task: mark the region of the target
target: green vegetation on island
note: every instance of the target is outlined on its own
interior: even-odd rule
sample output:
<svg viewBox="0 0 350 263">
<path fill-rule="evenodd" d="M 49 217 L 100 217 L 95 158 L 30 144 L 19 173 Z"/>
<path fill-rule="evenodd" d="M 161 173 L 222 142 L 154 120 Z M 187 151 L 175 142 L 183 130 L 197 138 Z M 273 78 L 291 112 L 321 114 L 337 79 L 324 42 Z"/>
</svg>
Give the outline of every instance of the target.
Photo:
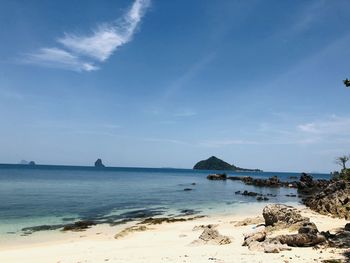
<svg viewBox="0 0 350 263">
<path fill-rule="evenodd" d="M 194 165 L 193 169 L 198 170 L 220 170 L 239 171 L 247 171 L 260 172 L 263 170 L 257 169 L 251 169 L 241 168 L 236 166 L 232 164 L 232 165 L 214 156 L 211 157 L 205 160 L 200 161 Z"/>
</svg>

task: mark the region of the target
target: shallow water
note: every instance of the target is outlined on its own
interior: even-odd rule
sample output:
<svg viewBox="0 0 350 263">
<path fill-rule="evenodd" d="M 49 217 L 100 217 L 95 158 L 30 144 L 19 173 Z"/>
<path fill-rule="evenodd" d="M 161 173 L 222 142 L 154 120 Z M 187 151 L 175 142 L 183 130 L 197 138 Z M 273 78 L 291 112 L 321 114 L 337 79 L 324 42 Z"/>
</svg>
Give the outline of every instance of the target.
<svg viewBox="0 0 350 263">
<path fill-rule="evenodd" d="M 244 204 L 258 204 L 255 197 L 250 197 L 233 194 L 239 190 L 246 190 L 266 194 L 273 194 L 278 196 L 270 198 L 269 202 L 287 202 L 296 203 L 300 200 L 296 197 L 288 197 L 284 195 L 296 193 L 296 189 L 274 188 L 262 188 L 245 185 L 239 181 L 210 181 L 205 178 L 212 171 L 198 171 L 182 169 L 115 168 L 107 170 L 98 170 L 89 168 L 69 167 L 38 167 L 32 168 L 10 167 L 2 165 L 0 169 L 0 234 L 6 234 L 21 233 L 22 228 L 31 226 L 64 224 L 82 219 L 92 219 L 102 222 L 117 223 L 124 220 L 160 215 L 173 215 L 193 213 L 211 214 L 216 213 L 232 213 L 239 214 Z M 286 180 L 291 176 L 300 176 L 296 173 L 239 173 L 229 172 L 229 175 L 247 175 L 261 177 L 279 176 L 282 180 Z M 320 178 L 327 178 L 327 175 L 318 174 L 313 176 Z M 191 188 L 193 191 L 184 191 L 184 188 Z"/>
</svg>

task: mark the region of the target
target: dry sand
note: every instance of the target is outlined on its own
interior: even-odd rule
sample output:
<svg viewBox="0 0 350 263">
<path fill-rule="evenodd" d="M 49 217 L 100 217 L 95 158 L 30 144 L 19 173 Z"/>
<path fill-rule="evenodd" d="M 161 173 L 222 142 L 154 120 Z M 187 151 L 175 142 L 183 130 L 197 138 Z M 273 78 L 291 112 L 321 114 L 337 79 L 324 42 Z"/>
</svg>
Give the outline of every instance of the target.
<svg viewBox="0 0 350 263">
<path fill-rule="evenodd" d="M 150 225 L 148 230 L 139 232 L 133 232 L 119 239 L 114 238 L 115 234 L 125 228 L 136 224 L 135 222 L 125 225 L 113 227 L 106 225 L 99 225 L 83 232 L 74 232 L 64 233 L 55 231 L 50 233 L 36 233 L 32 235 L 0 244 L 0 263 L 22 262 L 29 262 L 42 263 L 52 262 L 57 263 L 76 262 L 131 262 L 140 263 L 145 262 L 149 263 L 166 262 L 191 262 L 195 263 L 206 262 L 270 262 L 320 262 L 324 259 L 342 259 L 341 250 L 330 249 L 296 248 L 276 254 L 269 254 L 251 251 L 241 245 L 243 241 L 243 234 L 254 230 L 254 225 L 235 227 L 236 222 L 243 220 L 248 215 L 234 216 L 226 216 L 212 216 L 184 222 L 166 223 L 159 225 Z M 218 223 L 218 229 L 220 233 L 229 237 L 233 243 L 225 245 L 196 245 L 190 244 L 201 235 L 201 230 L 193 231 L 194 226 Z M 337 219 L 317 214 L 305 208 L 301 208 L 303 215 L 308 216 L 318 227 L 320 231 L 334 229 L 345 226 L 346 221 L 342 219 Z M 262 216 L 260 211 L 254 215 Z"/>
</svg>

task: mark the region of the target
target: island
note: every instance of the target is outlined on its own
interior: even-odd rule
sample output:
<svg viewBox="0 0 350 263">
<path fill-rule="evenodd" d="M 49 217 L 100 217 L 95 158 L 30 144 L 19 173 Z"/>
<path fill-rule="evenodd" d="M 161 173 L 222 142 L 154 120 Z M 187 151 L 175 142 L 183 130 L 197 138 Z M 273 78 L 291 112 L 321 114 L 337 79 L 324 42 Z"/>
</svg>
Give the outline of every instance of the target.
<svg viewBox="0 0 350 263">
<path fill-rule="evenodd" d="M 262 170 L 258 169 L 251 169 L 241 168 L 236 166 L 232 164 L 232 165 L 214 156 L 211 157 L 205 160 L 200 161 L 194 165 L 193 169 L 198 170 L 220 170 L 239 171 L 259 172 L 262 172 Z"/>
</svg>

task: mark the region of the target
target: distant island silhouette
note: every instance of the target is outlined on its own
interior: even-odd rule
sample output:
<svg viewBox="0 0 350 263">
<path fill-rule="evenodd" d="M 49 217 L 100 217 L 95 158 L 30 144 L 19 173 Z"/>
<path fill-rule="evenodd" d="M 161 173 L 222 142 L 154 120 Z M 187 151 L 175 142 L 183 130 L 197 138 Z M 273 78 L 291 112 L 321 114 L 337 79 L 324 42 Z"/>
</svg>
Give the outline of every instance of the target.
<svg viewBox="0 0 350 263">
<path fill-rule="evenodd" d="M 200 161 L 194 165 L 193 169 L 198 170 L 222 170 L 241 171 L 245 171 L 262 172 L 262 170 L 258 169 L 253 169 L 241 168 L 236 166 L 232 164 L 232 165 L 214 156 L 211 157 L 205 160 Z"/>
</svg>

